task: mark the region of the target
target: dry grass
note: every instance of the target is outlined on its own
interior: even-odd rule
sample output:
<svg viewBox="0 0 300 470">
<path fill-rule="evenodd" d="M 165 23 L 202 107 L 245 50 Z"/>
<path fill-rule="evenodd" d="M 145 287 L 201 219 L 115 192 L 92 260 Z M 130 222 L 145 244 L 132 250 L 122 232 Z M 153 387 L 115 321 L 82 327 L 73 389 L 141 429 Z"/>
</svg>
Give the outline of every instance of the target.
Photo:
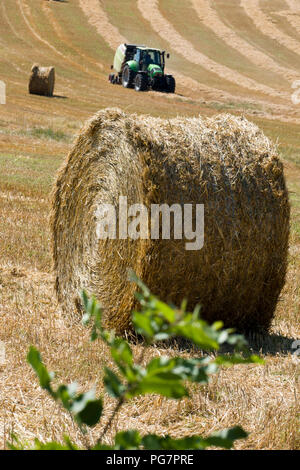
<svg viewBox="0 0 300 470">
<path fill-rule="evenodd" d="M 212 30 L 213 30 L 214 34 L 224 41 L 231 48 L 235 49 L 254 64 L 258 67 L 253 69 L 262 71 L 266 69 L 276 74 L 282 75 L 284 78 L 288 78 L 292 80 L 296 80 L 296 71 L 282 67 L 269 56 L 248 42 L 244 40 L 231 28 L 227 26 L 225 22 L 222 21 L 222 17 L 218 15 L 216 11 L 212 8 L 209 0 L 192 0 L 192 4 L 201 22 Z"/>
<path fill-rule="evenodd" d="M 1 79 L 7 82 L 7 105 L 0 108 L 0 340 L 6 344 L 7 362 L 0 369 L 0 447 L 4 449 L 11 430 L 30 441 L 36 436 L 43 440 L 61 437 L 67 431 L 78 444 L 83 440 L 67 415 L 61 412 L 38 386 L 36 378 L 26 362 L 26 354 L 31 343 L 40 349 L 49 368 L 56 371 L 59 381 L 77 380 L 86 391 L 96 381 L 98 391 L 102 390 L 101 376 L 103 363 L 111 365 L 106 348 L 100 343 L 90 345 L 87 332 L 77 323 L 67 325 L 56 303 L 51 272 L 50 234 L 47 223 L 49 208 L 48 195 L 57 169 L 70 148 L 68 139 L 56 140 L 49 135 L 35 135 L 30 131 L 36 127 L 62 132 L 67 136 L 74 135 L 86 118 L 103 107 L 114 105 L 130 111 L 164 117 L 206 115 L 213 115 L 215 110 L 211 103 L 218 101 L 219 112 L 225 101 L 232 101 L 231 112 L 241 114 L 238 96 L 248 103 L 262 100 L 253 92 L 250 98 L 241 95 L 241 87 L 226 84 L 217 76 L 191 64 L 171 50 L 170 67 L 185 75 L 172 102 L 163 94 L 141 94 L 108 85 L 106 78 L 113 52 L 82 13 L 78 0 L 70 2 L 49 2 L 52 17 L 38 7 L 35 0 L 7 0 L 0 3 L 0 44 L 6 55 L 0 65 Z M 241 111 L 256 121 L 273 140 L 279 139 L 292 204 L 290 250 L 287 282 L 280 299 L 270 335 L 251 339 L 252 347 L 261 351 L 266 360 L 266 367 L 242 366 L 226 369 L 208 386 L 191 389 L 191 398 L 179 403 L 153 396 L 134 400 L 122 408 L 116 424 L 116 429 L 137 428 L 143 432 L 152 431 L 180 436 L 186 433 L 205 433 L 236 424 L 243 425 L 250 433 L 249 439 L 238 443 L 238 448 L 261 449 L 299 449 L 299 363 L 292 361 L 291 341 L 300 337 L 299 321 L 300 311 L 300 215 L 299 107 L 292 107 L 288 100 L 277 112 L 278 98 L 264 97 L 270 108 L 258 116 L 246 107 Z M 223 2 L 219 0 L 212 3 L 223 20 L 245 40 L 272 57 L 281 66 L 298 70 L 296 54 L 262 34 L 246 16 L 236 0 Z M 155 45 L 168 46 L 151 29 L 149 22 L 134 21 L 138 12 L 135 1 L 124 0 L 118 14 L 109 12 L 108 19 L 113 16 L 115 24 L 127 38 L 130 30 L 140 42 L 150 42 Z M 57 73 L 56 97 L 51 99 L 27 94 L 27 72 L 36 60 L 44 64 L 54 63 Z M 105 395 L 108 413 L 114 402 Z M 178 32 L 184 35 L 184 25 L 176 23 Z M 113 8 L 116 1 L 102 1 L 106 8 L 108 4 Z M 89 438 L 94 439 L 100 431 L 98 426 Z M 161 351 L 153 350 L 148 353 L 146 359 Z M 230 62 L 231 50 L 228 46 L 226 61 Z M 296 123 L 283 122 L 287 117 Z M 94 67 L 93 61 L 105 67 Z M 127 11 L 134 11 L 134 15 L 128 16 Z M 84 61 L 85 55 L 94 60 Z"/>
<path fill-rule="evenodd" d="M 277 27 L 276 22 L 269 17 L 263 10 L 260 6 L 258 0 L 242 0 L 241 4 L 254 23 L 258 30 L 261 30 L 264 34 L 268 36 L 277 42 L 298 55 L 300 54 L 300 43 L 296 40 L 282 31 Z"/>
</svg>

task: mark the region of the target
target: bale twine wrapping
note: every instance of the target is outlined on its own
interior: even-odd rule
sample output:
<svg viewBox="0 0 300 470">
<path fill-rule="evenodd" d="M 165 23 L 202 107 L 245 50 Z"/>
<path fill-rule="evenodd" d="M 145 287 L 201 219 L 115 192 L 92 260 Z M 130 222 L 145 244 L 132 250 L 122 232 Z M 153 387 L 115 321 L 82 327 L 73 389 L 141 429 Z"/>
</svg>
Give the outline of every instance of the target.
<svg viewBox="0 0 300 470">
<path fill-rule="evenodd" d="M 167 120 L 145 116 L 127 115 L 117 109 L 107 109 L 99 112 L 85 124 L 59 173 L 54 190 L 52 211 L 53 253 L 58 299 L 67 313 L 75 312 L 74 305 L 79 305 L 79 292 L 83 288 L 96 295 L 104 308 L 104 324 L 120 333 L 129 328 L 131 311 L 137 307 L 134 295 L 136 286 L 127 280 L 127 268 L 132 268 L 154 293 L 164 300 L 179 305 L 185 297 L 191 309 L 199 302 L 202 306 L 201 315 L 209 321 L 222 320 L 225 325 L 243 329 L 267 328 L 270 324 L 280 292 L 284 284 L 286 271 L 289 227 L 289 205 L 282 164 L 278 158 L 276 149 L 258 128 L 244 118 L 226 114 L 210 118 L 179 118 Z M 198 251 L 186 251 L 185 240 L 101 240 L 97 238 L 98 209 L 101 203 L 109 203 L 118 207 L 119 195 L 128 197 L 128 204 L 142 203 L 149 207 L 153 203 L 204 204 L 205 218 L 205 235 L 203 248 Z"/>
<path fill-rule="evenodd" d="M 55 71 L 54 67 L 41 67 L 37 64 L 34 64 L 31 70 L 31 74 L 29 80 L 29 93 L 34 94 L 48 96 L 53 96 L 54 87 L 55 81 Z"/>
</svg>

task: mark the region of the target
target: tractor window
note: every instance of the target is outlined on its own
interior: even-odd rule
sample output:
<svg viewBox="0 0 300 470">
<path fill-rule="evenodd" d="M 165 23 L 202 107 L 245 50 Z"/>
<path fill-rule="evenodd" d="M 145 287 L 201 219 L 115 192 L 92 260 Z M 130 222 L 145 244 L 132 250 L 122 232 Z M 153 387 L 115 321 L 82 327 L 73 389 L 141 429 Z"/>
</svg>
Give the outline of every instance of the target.
<svg viewBox="0 0 300 470">
<path fill-rule="evenodd" d="M 138 49 L 135 54 L 133 60 L 134 60 L 139 63 L 140 61 L 141 51 Z"/>
<path fill-rule="evenodd" d="M 161 66 L 161 59 L 160 52 L 155 50 L 147 50 L 149 51 L 144 51 L 143 55 L 143 59 L 144 61 L 146 57 L 147 58 L 147 62 Z"/>
</svg>

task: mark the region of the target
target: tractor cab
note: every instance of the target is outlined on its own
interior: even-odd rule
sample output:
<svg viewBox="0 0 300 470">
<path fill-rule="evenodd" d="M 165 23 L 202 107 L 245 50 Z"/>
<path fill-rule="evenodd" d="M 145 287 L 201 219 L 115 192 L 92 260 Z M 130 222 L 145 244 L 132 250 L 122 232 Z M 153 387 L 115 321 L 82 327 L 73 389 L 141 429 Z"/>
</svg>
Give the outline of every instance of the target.
<svg viewBox="0 0 300 470">
<path fill-rule="evenodd" d="M 150 65 L 154 65 L 161 68 L 162 72 L 163 72 L 165 66 L 164 51 L 160 51 L 155 49 L 145 49 L 137 48 L 136 52 L 134 56 L 134 61 L 136 61 L 139 65 L 140 70 L 142 70 L 146 71 Z"/>
</svg>

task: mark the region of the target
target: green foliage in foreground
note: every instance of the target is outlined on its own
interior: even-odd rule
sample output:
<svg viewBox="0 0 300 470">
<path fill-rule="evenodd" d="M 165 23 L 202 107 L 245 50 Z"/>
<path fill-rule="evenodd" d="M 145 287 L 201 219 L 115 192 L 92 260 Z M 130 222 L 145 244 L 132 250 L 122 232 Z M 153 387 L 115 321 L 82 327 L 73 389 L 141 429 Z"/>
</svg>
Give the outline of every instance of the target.
<svg viewBox="0 0 300 470">
<path fill-rule="evenodd" d="M 102 310 L 94 297 L 90 298 L 83 291 L 82 296 L 85 313 L 83 319 L 84 325 L 91 325 L 91 342 L 100 339 L 109 346 L 112 358 L 117 368 L 118 374 L 106 367 L 104 371 L 104 383 L 107 393 L 116 399 L 116 405 L 112 414 L 103 428 L 96 445 L 85 448 L 94 450 L 121 449 L 181 450 L 202 449 L 213 446 L 229 449 L 234 445 L 235 440 L 247 437 L 247 433 L 238 426 L 204 437 L 194 435 L 173 440 L 170 436 L 160 436 L 152 434 L 141 436 L 137 430 L 122 431 L 115 435 L 114 444 L 110 446 L 103 444 L 103 440 L 112 423 L 123 403 L 131 398 L 147 394 L 158 394 L 168 398 L 178 400 L 189 395 L 187 382 L 202 384 L 208 383 L 210 376 L 218 371 L 219 366 L 252 363 L 264 363 L 259 357 L 247 353 L 247 344 L 243 336 L 236 334 L 230 329 L 223 329 L 221 321 L 210 325 L 199 317 L 199 307 L 192 313 L 186 312 L 186 306 L 184 302 L 180 309 L 175 309 L 156 298 L 142 282 L 133 275 L 132 280 L 138 284 L 140 290 L 137 296 L 141 306 L 141 312 L 133 312 L 132 319 L 136 332 L 144 337 L 145 345 L 140 358 L 135 363 L 132 350 L 128 342 L 102 327 Z M 77 384 L 63 385 L 54 388 L 52 384 L 54 374 L 49 372 L 43 362 L 39 352 L 31 346 L 27 359 L 39 378 L 40 386 L 48 392 L 52 398 L 71 414 L 84 435 L 88 427 L 92 427 L 101 421 L 103 410 L 103 402 L 101 397 L 96 397 L 94 389 L 84 393 L 77 393 Z M 195 357 L 190 358 L 161 356 L 150 360 L 146 366 L 142 365 L 146 348 L 158 341 L 166 340 L 181 337 L 190 341 L 203 350 L 215 352 L 213 356 Z M 75 450 L 79 448 L 72 443 L 69 437 L 65 435 L 63 444 L 56 442 L 43 443 L 35 439 L 34 450 Z M 224 343 L 231 345 L 235 353 L 229 355 L 215 354 Z M 20 442 L 17 437 L 13 435 L 13 442 L 8 445 L 12 449 L 24 449 L 25 445 Z"/>
</svg>

